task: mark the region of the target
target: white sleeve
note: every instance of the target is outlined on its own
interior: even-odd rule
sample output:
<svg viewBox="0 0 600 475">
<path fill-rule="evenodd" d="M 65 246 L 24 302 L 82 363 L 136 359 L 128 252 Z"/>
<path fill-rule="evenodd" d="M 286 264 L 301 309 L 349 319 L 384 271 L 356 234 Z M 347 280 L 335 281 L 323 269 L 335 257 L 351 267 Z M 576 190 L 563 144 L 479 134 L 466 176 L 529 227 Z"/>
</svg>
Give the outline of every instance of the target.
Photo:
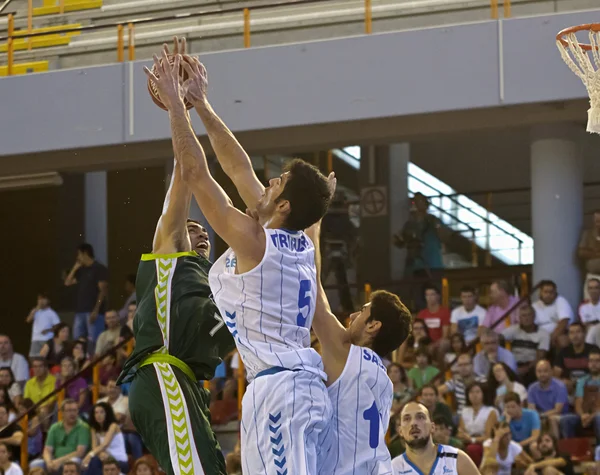
<svg viewBox="0 0 600 475">
<path fill-rule="evenodd" d="M 486 309 L 480 306 L 477 306 L 476 311 L 477 309 L 477 314 L 479 322 L 478 323 L 479 326 L 482 326 L 485 319 L 486 313 L 487 313 Z"/>
<path fill-rule="evenodd" d="M 60 318 L 57 313 L 53 310 L 51 316 L 52 326 L 59 324 L 61 322 Z"/>
<path fill-rule="evenodd" d="M 511 341 L 514 339 L 516 331 L 518 330 L 518 326 L 514 325 L 511 325 L 511 326 L 502 330 L 502 334 L 506 340 Z"/>
<path fill-rule="evenodd" d="M 236 351 L 234 355 L 233 355 L 230 363 L 230 367 L 233 369 L 239 369 L 239 355 L 237 351 Z"/>
<path fill-rule="evenodd" d="M 592 326 L 587 332 L 585 341 L 586 343 L 596 345 L 596 338 L 600 324 L 595 324 L 597 325 Z"/>
<path fill-rule="evenodd" d="M 550 347 L 550 336 L 547 332 L 543 330 L 539 330 L 540 334 L 540 338 L 539 349 L 545 351 L 549 351 Z"/>
<path fill-rule="evenodd" d="M 557 307 L 559 318 L 559 320 L 563 320 L 568 318 L 571 323 L 574 318 L 573 310 L 567 300 L 561 296 L 557 296 Z"/>
<path fill-rule="evenodd" d="M 12 368 L 16 381 L 27 381 L 29 378 L 29 369 L 27 361 L 22 355 L 15 353 L 13 355 L 13 363 L 14 367 Z"/>
<path fill-rule="evenodd" d="M 458 322 L 459 317 L 458 312 L 460 308 L 461 307 L 458 307 L 453 310 L 452 309 L 450 321 L 453 324 L 457 324 Z"/>
</svg>

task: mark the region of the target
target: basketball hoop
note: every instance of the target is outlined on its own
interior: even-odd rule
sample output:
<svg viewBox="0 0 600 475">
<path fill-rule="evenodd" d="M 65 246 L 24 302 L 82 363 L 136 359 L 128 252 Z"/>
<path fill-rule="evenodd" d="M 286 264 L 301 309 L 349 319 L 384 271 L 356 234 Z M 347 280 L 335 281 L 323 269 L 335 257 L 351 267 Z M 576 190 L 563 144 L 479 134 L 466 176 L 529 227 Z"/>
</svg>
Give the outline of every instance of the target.
<svg viewBox="0 0 600 475">
<path fill-rule="evenodd" d="M 590 107 L 588 114 L 587 132 L 600 134 L 600 35 L 600 23 L 595 23 L 570 27 L 559 32 L 556 37 L 556 43 L 562 58 L 567 65 L 583 82 L 590 98 Z M 583 31 L 588 31 L 589 44 L 578 42 L 577 33 Z"/>
</svg>

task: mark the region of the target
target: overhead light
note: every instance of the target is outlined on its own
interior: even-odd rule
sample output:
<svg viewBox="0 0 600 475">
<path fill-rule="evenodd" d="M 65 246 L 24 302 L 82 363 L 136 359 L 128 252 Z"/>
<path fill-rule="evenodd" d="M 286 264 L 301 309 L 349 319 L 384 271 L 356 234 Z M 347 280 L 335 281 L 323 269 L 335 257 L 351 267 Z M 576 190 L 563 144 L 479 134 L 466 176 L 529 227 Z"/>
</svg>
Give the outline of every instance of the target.
<svg viewBox="0 0 600 475">
<path fill-rule="evenodd" d="M 56 172 L 50 172 L 46 173 L 42 173 L 25 175 L 0 176 L 0 191 L 6 190 L 52 186 L 59 186 L 63 184 L 63 180 L 60 174 Z"/>
</svg>

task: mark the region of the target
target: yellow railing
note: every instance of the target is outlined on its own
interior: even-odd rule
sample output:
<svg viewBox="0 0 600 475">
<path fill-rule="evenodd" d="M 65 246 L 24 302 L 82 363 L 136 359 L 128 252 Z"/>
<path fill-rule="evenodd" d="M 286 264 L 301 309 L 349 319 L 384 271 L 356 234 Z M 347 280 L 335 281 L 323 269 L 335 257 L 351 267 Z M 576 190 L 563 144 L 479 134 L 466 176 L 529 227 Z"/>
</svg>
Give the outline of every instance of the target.
<svg viewBox="0 0 600 475">
<path fill-rule="evenodd" d="M 128 30 L 127 48 L 129 61 L 133 61 L 135 57 L 135 25 L 181 19 L 178 14 L 171 17 L 146 18 L 120 23 L 111 24 L 68 27 L 52 31 L 53 35 L 108 29 L 117 29 L 117 62 L 125 62 L 125 57 L 124 25 Z M 243 43 L 245 48 L 249 48 L 251 44 L 251 9 L 247 7 L 232 7 L 213 11 L 195 12 L 187 14 L 183 18 L 200 17 L 229 13 L 242 12 L 243 16 Z M 8 14 L 8 33 L 6 38 L 0 38 L 0 42 L 6 40 L 8 49 L 7 60 L 7 68 L 9 76 L 13 74 L 14 53 L 14 14 Z M 26 34 L 21 33 L 19 37 L 28 39 L 27 49 L 32 50 L 33 38 L 48 36 L 49 32 L 33 32 L 33 19 L 34 13 L 33 0 L 28 0 L 27 17 L 27 27 Z M 276 7 L 282 7 L 313 3 L 322 3 L 324 0 L 289 0 L 287 1 L 278 1 L 253 7 L 254 10 Z M 364 0 L 364 34 L 371 34 L 373 30 L 372 0 Z M 491 18 L 498 19 L 498 0 L 490 0 Z M 503 0 L 504 17 L 511 17 L 511 5 L 510 0 Z M 65 0 L 60 0 L 59 7 L 60 14 L 65 14 Z"/>
</svg>

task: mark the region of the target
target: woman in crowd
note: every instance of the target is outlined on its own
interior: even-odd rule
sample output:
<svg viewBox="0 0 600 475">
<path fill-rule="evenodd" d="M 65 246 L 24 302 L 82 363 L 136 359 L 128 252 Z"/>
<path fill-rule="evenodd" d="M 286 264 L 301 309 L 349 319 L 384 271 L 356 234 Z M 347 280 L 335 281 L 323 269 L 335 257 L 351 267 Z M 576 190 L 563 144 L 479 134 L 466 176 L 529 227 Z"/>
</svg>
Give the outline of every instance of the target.
<svg viewBox="0 0 600 475">
<path fill-rule="evenodd" d="M 512 441 L 510 428 L 507 422 L 497 422 L 491 432 L 491 438 L 485 441 L 483 445 L 484 451 L 484 459 L 491 458 L 495 458 L 499 465 L 498 475 L 511 475 L 513 467 L 524 469 L 528 467 L 532 460 L 518 443 Z"/>
<path fill-rule="evenodd" d="M 444 361 L 446 369 L 450 369 L 454 377 L 458 373 L 457 359 L 460 354 L 468 352 L 467 346 L 463 335 L 459 333 L 454 333 L 450 338 L 451 347 L 451 351 L 450 351 L 444 355 Z"/>
<path fill-rule="evenodd" d="M 75 372 L 78 372 L 86 368 L 90 365 L 90 360 L 87 354 L 87 342 L 80 340 L 76 340 L 73 345 L 71 355 L 73 359 L 75 366 Z M 82 376 L 87 382 L 91 382 L 92 376 L 92 372 L 90 367 L 89 371 L 84 372 Z"/>
<path fill-rule="evenodd" d="M 5 475 L 23 475 L 21 468 L 15 462 L 11 462 L 10 457 L 10 452 L 8 447 L 6 443 L 0 441 L 0 471 Z"/>
<path fill-rule="evenodd" d="M 425 348 L 429 351 L 432 343 L 427 325 L 423 319 L 416 318 L 413 320 L 412 333 L 400 347 L 398 353 L 398 359 L 405 368 L 409 369 L 413 367 L 415 363 L 415 353 L 420 348 Z"/>
<path fill-rule="evenodd" d="M 158 464 L 154 458 L 150 455 L 145 455 L 135 461 L 129 475 L 159 475 L 159 469 Z"/>
<path fill-rule="evenodd" d="M 526 400 L 528 396 L 526 388 L 522 384 L 517 381 L 517 377 L 513 370 L 508 367 L 505 363 L 496 363 L 491 368 L 488 377 L 488 385 L 490 397 L 494 400 L 494 403 L 501 413 L 504 409 L 503 397 L 509 392 L 514 392 L 518 394 L 521 400 L 522 406 L 526 408 Z"/>
<path fill-rule="evenodd" d="M 105 356 L 99 364 L 100 394 L 103 397 L 107 395 L 108 391 L 107 385 L 110 380 L 117 380 L 121 370 L 117 363 L 116 354 L 115 352 L 110 352 Z"/>
<path fill-rule="evenodd" d="M 13 422 L 17 417 L 18 415 L 16 407 L 10 398 L 8 390 L 3 386 L 0 390 L 0 405 L 3 405 L 7 407 L 9 419 L 9 423 Z"/>
<path fill-rule="evenodd" d="M 80 413 L 89 411 L 88 398 L 88 386 L 85 380 L 80 376 L 70 382 L 65 389 L 65 397 L 78 402 Z M 56 389 L 76 374 L 75 367 L 75 363 L 72 357 L 68 356 L 64 356 L 60 363 L 60 372 L 56 379 Z"/>
<path fill-rule="evenodd" d="M 52 339 L 45 343 L 40 351 L 40 355 L 47 360 L 50 369 L 52 373 L 56 373 L 60 370 L 59 366 L 62 358 L 70 354 L 71 350 L 71 346 L 69 343 L 70 332 L 69 327 L 66 323 L 61 322 L 52 328 L 54 335 Z"/>
<path fill-rule="evenodd" d="M 9 367 L 0 368 L 0 388 L 7 388 L 10 399 L 15 407 L 19 407 L 18 406 L 22 400 L 23 392 L 21 387 L 15 380 L 13 370 Z"/>
<path fill-rule="evenodd" d="M 413 392 L 410 388 L 406 370 L 400 365 L 396 363 L 390 363 L 387 369 L 388 375 L 393 385 L 393 393 L 392 416 L 398 412 L 404 404 L 408 402 L 412 398 Z"/>
<path fill-rule="evenodd" d="M 486 389 L 480 382 L 475 382 L 466 387 L 467 398 L 466 405 L 463 409 L 459 422 L 459 426 L 457 436 L 465 444 L 467 453 L 469 454 L 475 463 L 479 466 L 482 458 L 483 449 L 481 444 L 486 440 L 490 438 L 492 430 L 498 419 L 498 412 L 494 407 L 486 403 Z"/>
<path fill-rule="evenodd" d="M 91 439 L 92 449 L 82 461 L 82 467 L 87 470 L 87 475 L 102 475 L 102 462 L 109 457 L 115 458 L 123 474 L 128 471 L 128 459 L 125 446 L 125 441 L 116 419 L 114 412 L 109 403 L 101 402 L 95 405 L 89 415 L 89 424 L 91 428 Z"/>
<path fill-rule="evenodd" d="M 416 353 L 416 365 L 408 371 L 407 376 L 408 376 L 409 384 L 412 389 L 419 390 L 425 385 L 433 381 L 439 375 L 439 369 L 432 365 L 431 355 L 426 348 L 419 348 Z"/>
<path fill-rule="evenodd" d="M 41 456 L 43 447 L 43 437 L 41 423 L 37 411 L 31 411 L 34 405 L 33 401 L 28 398 L 22 400 L 18 408 L 19 414 L 21 415 L 27 412 L 29 413 L 28 420 L 28 457 L 30 461 L 35 459 Z"/>
</svg>

